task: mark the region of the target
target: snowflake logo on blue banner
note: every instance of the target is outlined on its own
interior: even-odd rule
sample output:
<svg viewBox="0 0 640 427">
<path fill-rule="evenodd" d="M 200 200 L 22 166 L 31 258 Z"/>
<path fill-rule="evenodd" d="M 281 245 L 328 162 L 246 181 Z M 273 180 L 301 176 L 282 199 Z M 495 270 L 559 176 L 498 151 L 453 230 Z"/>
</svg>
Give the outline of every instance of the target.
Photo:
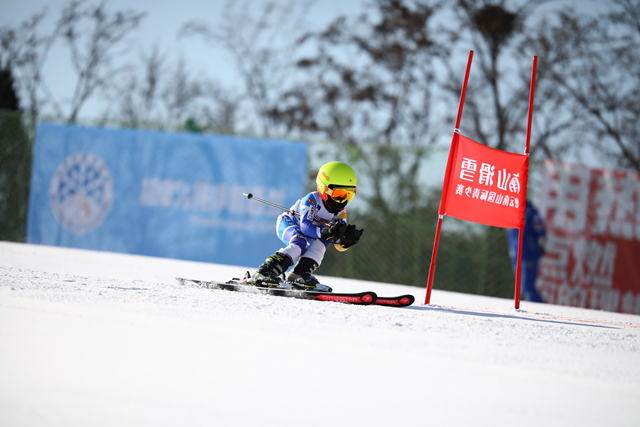
<svg viewBox="0 0 640 427">
<path fill-rule="evenodd" d="M 112 207 L 114 191 L 111 172 L 103 160 L 91 153 L 77 152 L 66 157 L 60 164 L 53 175 L 49 191 L 49 199 L 53 213 L 58 222 L 67 230 L 78 233 L 86 233 L 99 227 L 104 221 Z"/>
</svg>

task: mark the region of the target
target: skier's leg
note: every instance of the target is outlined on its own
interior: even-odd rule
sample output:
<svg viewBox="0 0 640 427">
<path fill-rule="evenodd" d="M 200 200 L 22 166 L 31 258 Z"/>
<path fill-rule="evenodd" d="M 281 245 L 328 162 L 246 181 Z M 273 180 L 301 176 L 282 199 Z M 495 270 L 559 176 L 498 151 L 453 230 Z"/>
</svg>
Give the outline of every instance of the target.
<svg viewBox="0 0 640 427">
<path fill-rule="evenodd" d="M 313 275 L 313 273 L 318 267 L 322 261 L 328 244 L 326 242 L 319 240 L 313 240 L 306 249 L 291 273 L 287 277 L 287 282 L 294 284 L 303 286 L 309 289 L 316 288 L 319 282 Z"/>
<path fill-rule="evenodd" d="M 263 284 L 270 286 L 278 286 L 280 283 L 280 277 L 293 263 L 293 262 L 290 256 L 279 252 L 277 252 L 267 257 L 264 263 L 260 265 L 258 269 L 247 281 L 247 283 L 256 285 Z"/>
<path fill-rule="evenodd" d="M 307 243 L 298 231 L 296 224 L 286 217 L 282 217 L 278 220 L 277 227 L 277 235 L 287 246 L 280 249 L 275 253 L 266 258 L 265 262 L 259 266 L 258 270 L 253 275 L 247 282 L 253 284 L 266 284 L 270 286 L 278 286 L 280 282 L 280 276 L 284 274 L 287 270 L 300 256 L 306 247 Z"/>
</svg>

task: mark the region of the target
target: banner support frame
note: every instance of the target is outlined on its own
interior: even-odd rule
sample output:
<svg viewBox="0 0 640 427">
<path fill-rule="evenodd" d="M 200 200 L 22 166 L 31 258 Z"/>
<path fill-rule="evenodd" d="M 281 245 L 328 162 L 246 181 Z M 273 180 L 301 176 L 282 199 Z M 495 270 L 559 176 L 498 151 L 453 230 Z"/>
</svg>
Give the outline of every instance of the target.
<svg viewBox="0 0 640 427">
<path fill-rule="evenodd" d="M 533 110 L 535 91 L 535 83 L 538 57 L 534 55 L 532 67 L 529 98 L 527 125 L 525 147 L 524 155 L 527 156 L 526 168 L 527 172 L 527 178 L 524 182 L 525 202 L 525 222 L 526 220 L 526 203 L 528 184 L 528 170 L 530 154 L 530 145 L 532 121 Z M 519 230 L 518 253 L 517 259 L 514 296 L 514 309 L 520 309 L 520 298 L 522 279 L 522 251 L 525 223 L 524 220 Z"/>
<path fill-rule="evenodd" d="M 443 220 L 446 213 L 442 211 L 445 204 L 446 193 L 443 193 L 440 203 L 434 241 L 434 245 L 428 274 L 425 301 L 425 305 L 429 304 L 434 281 L 436 262 L 441 230 Z M 454 153 L 458 138 L 457 137 L 460 133 L 460 126 L 464 103 L 474 51 L 470 49 L 460 97 L 458 111 L 452 138 L 451 146 Z M 455 157 L 450 149 L 448 161 L 447 170 L 450 170 L 450 164 Z M 445 174 L 445 189 L 448 183 L 448 174 Z"/>
</svg>

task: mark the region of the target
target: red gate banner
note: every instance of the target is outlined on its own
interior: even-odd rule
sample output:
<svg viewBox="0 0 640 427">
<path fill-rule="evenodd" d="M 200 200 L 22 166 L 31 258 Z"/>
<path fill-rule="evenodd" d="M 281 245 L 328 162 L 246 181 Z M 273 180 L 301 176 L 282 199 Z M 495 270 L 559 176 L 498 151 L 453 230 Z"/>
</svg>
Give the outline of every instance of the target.
<svg viewBox="0 0 640 427">
<path fill-rule="evenodd" d="M 525 147 L 525 154 L 521 155 L 506 152 L 485 146 L 461 135 L 459 131 L 473 53 L 470 51 L 461 93 L 457 117 L 446 169 L 432 254 L 427 281 L 425 304 L 429 304 L 434 277 L 438 247 L 443 218 L 447 215 L 463 220 L 499 227 L 519 229 L 519 252 L 521 252 L 524 227 L 528 172 L 531 130 L 537 57 L 533 57 Z M 521 271 L 521 258 L 517 264 L 514 296 L 515 308 L 519 309 L 520 299 Z"/>
<path fill-rule="evenodd" d="M 504 228 L 520 228 L 524 226 L 528 156 L 497 150 L 476 142 L 456 132 L 453 138 L 445 180 L 444 193 L 441 201 L 440 214 L 454 217 L 463 220 Z"/>
<path fill-rule="evenodd" d="M 558 304 L 618 312 L 640 314 L 640 174 L 613 170 L 593 169 L 582 166 L 546 161 L 543 168 L 542 184 L 538 205 L 547 229 L 546 252 L 541 261 L 536 286 L 546 302 Z"/>
</svg>

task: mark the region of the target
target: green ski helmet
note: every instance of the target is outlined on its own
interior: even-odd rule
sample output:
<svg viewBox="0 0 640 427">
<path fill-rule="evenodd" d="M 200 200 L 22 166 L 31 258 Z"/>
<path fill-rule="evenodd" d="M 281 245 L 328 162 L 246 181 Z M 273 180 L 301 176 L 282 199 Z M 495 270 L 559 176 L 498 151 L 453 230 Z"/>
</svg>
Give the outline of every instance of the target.
<svg viewBox="0 0 640 427">
<path fill-rule="evenodd" d="M 339 212 L 349 202 L 355 197 L 357 186 L 357 177 L 354 171 L 348 164 L 342 162 L 334 161 L 325 164 L 319 169 L 316 180 L 317 190 L 325 204 L 330 212 L 335 213 Z"/>
</svg>

